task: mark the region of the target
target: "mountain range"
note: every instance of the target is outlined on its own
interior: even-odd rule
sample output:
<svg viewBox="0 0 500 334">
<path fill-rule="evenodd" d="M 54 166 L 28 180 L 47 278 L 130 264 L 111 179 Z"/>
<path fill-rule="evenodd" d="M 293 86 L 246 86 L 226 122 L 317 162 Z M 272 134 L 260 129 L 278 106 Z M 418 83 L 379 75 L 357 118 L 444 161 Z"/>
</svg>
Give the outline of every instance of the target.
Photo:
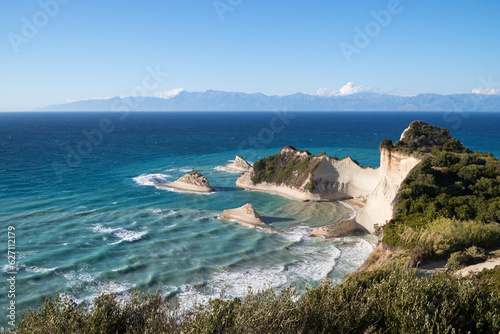
<svg viewBox="0 0 500 334">
<path fill-rule="evenodd" d="M 89 99 L 48 106 L 36 109 L 38 111 L 500 111 L 500 95 L 489 94 L 452 94 L 448 95 L 432 94 L 421 94 L 414 96 L 399 96 L 364 92 L 348 95 L 321 96 L 300 93 L 284 96 L 274 95 L 270 96 L 259 93 L 248 94 L 246 93 L 209 90 L 204 92 L 194 92 L 182 91 L 173 97 L 169 98 L 149 97 L 118 97 L 102 99 Z"/>
</svg>

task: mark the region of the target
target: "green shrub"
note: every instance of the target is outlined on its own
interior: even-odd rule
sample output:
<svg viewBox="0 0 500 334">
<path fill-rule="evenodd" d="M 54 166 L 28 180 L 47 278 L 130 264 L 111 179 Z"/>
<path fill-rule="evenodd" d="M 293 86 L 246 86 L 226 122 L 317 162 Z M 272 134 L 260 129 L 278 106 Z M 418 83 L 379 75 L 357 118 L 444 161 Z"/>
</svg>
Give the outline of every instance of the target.
<svg viewBox="0 0 500 334">
<path fill-rule="evenodd" d="M 473 245 L 484 247 L 500 246 L 500 239 L 497 238 L 500 220 L 500 161 L 493 157 L 486 157 L 481 153 L 464 153 L 434 152 L 435 156 L 426 158 L 413 169 L 402 183 L 395 200 L 395 214 L 393 218 L 385 228 L 383 241 L 389 245 L 396 247 L 402 247 L 410 250 L 417 246 L 425 251 L 425 256 L 447 255 Z M 441 247 L 445 244 L 451 245 L 445 249 L 436 249 L 418 239 L 424 234 L 427 239 L 431 235 L 439 236 L 444 240 L 440 241 Z M 445 232 L 436 229 L 432 224 L 444 224 Z M 469 228 L 473 234 L 468 236 L 460 229 Z M 440 223 L 435 223 L 442 218 L 446 218 Z M 446 239 L 447 238 L 456 238 L 456 240 Z M 454 232 L 449 234 L 450 228 Z"/>
<path fill-rule="evenodd" d="M 476 263 L 484 262 L 487 258 L 486 254 L 484 249 L 474 246 L 472 246 L 464 251 L 460 251 L 452 253 L 449 258 L 446 265 L 447 270 L 453 272 L 461 269 L 467 266 L 472 265 Z"/>
<path fill-rule="evenodd" d="M 314 288 L 309 288 L 302 293 L 292 288 L 285 288 L 279 293 L 271 289 L 255 292 L 249 291 L 245 298 L 219 299 L 212 300 L 189 311 L 181 311 L 171 308 L 160 295 L 137 295 L 129 300 L 122 301 L 114 294 L 101 295 L 93 308 L 81 307 L 70 301 L 63 301 L 57 295 L 53 300 L 49 300 L 37 311 L 32 311 L 23 314 L 16 332 L 21 333 L 170 333 L 371 333 L 497 333 L 500 329 L 500 293 L 492 294 L 496 277 L 498 283 L 498 272 L 486 272 L 471 278 L 456 277 L 448 274 L 440 274 L 432 277 L 418 278 L 415 272 L 396 269 L 389 271 L 375 271 L 352 276 L 336 287 L 327 281 Z"/>
<path fill-rule="evenodd" d="M 391 150 L 393 148 L 393 144 L 392 140 L 388 139 L 384 139 L 381 143 L 379 147 L 380 149 L 384 149 Z"/>
</svg>

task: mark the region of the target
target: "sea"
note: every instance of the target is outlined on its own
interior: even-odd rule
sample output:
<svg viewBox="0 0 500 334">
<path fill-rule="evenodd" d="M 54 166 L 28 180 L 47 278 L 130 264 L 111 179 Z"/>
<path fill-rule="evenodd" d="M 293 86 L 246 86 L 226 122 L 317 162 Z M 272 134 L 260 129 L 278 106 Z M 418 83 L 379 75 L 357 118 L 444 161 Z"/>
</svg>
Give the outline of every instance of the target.
<svg viewBox="0 0 500 334">
<path fill-rule="evenodd" d="M 142 291 L 159 289 L 182 308 L 190 308 L 211 298 L 244 296 L 250 288 L 254 290 L 292 286 L 302 289 L 316 285 L 327 278 L 337 285 L 345 275 L 359 267 L 377 244 L 377 238 L 365 233 L 332 240 L 309 238 L 308 233 L 315 227 L 331 223 L 350 213 L 348 208 L 342 204 L 299 202 L 269 194 L 242 190 L 234 184 L 240 174 L 225 172 L 220 166 L 231 163 L 238 154 L 251 163 L 278 152 L 287 145 L 340 158 L 350 156 L 364 166 L 379 167 L 379 143 L 386 138 L 396 141 L 412 120 L 422 120 L 450 129 L 451 134 L 473 150 L 488 151 L 500 157 L 500 113 L 467 112 L 278 112 L 56 112 L 0 112 L 0 245 L 1 262 L 0 306 L 5 310 L 14 299 L 17 312 L 39 306 L 46 297 L 59 293 L 74 298 L 77 302 L 90 301 L 102 292 L 115 292 L 123 296 L 135 289 Z M 249 228 L 232 221 L 216 220 L 223 210 L 242 206 L 250 202 L 266 221 L 287 233 L 281 235 Z M 173 181 L 191 171 L 201 172 L 217 190 L 211 194 L 199 194 L 156 189 L 153 183 Z M 8 318 L 1 316 L 0 326 L 5 326 Z"/>
</svg>

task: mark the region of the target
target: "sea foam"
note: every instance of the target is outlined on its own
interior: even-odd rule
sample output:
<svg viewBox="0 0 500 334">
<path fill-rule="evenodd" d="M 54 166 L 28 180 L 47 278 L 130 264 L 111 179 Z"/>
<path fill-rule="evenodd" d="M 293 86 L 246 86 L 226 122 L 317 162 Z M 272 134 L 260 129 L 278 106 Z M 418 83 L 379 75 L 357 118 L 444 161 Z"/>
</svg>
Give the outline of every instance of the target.
<svg viewBox="0 0 500 334">
<path fill-rule="evenodd" d="M 138 184 L 144 186 L 156 186 L 157 184 L 168 183 L 167 178 L 171 177 L 170 175 L 164 174 L 143 174 L 139 176 L 138 176 L 132 179 Z"/>
<path fill-rule="evenodd" d="M 106 227 L 100 224 L 98 224 L 92 229 L 94 233 L 108 233 L 111 235 L 120 239 L 118 242 L 112 243 L 113 244 L 117 244 L 123 241 L 133 242 L 136 241 L 141 240 L 143 235 L 147 234 L 147 232 L 146 231 L 142 232 L 135 232 L 122 228 L 118 228 L 114 229 L 112 228 Z"/>
</svg>

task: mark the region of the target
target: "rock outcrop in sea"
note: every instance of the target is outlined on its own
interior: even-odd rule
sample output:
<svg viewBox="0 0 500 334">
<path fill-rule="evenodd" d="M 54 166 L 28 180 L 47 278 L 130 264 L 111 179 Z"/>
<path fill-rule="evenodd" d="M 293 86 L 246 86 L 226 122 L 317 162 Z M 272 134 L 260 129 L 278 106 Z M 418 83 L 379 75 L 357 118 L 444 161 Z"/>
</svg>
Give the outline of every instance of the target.
<svg viewBox="0 0 500 334">
<path fill-rule="evenodd" d="M 214 192 L 216 190 L 209 183 L 206 177 L 199 173 L 195 171 L 196 172 L 189 173 L 183 176 L 177 180 L 171 183 L 157 185 L 157 187 L 164 188 L 171 188 L 183 191 L 193 192 L 206 193 Z"/>
<path fill-rule="evenodd" d="M 252 169 L 252 165 L 251 165 L 241 157 L 237 155 L 236 156 L 234 162 L 230 164 L 222 166 L 220 167 L 228 171 L 233 172 L 240 172 L 242 173 L 250 171 Z"/>
<path fill-rule="evenodd" d="M 269 225 L 265 223 L 261 216 L 255 210 L 251 204 L 248 203 L 243 206 L 239 208 L 233 209 L 224 210 L 222 214 L 217 217 L 220 220 L 236 220 L 239 224 L 255 228 L 262 230 L 276 233 L 281 234 L 285 234 L 284 232 Z"/>
</svg>

